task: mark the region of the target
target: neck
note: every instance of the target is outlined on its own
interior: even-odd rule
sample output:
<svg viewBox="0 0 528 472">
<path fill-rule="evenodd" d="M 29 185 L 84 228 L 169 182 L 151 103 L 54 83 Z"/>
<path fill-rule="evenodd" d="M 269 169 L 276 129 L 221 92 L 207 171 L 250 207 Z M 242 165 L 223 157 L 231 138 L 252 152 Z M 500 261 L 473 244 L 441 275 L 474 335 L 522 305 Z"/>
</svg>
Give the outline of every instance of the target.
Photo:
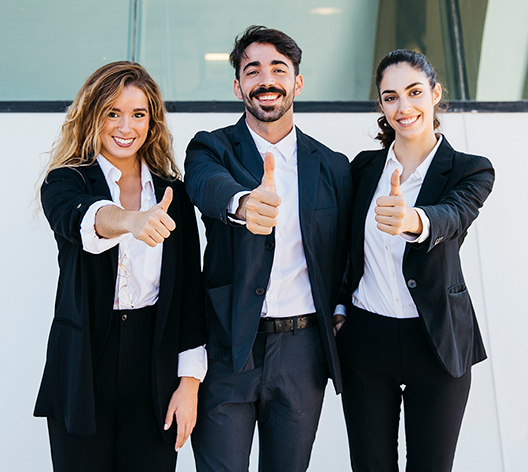
<svg viewBox="0 0 528 472">
<path fill-rule="evenodd" d="M 397 135 L 394 145 L 394 152 L 398 161 L 402 164 L 404 168 L 409 167 L 415 169 L 421 164 L 437 144 L 437 138 L 433 132 L 422 138 L 415 138 L 411 140 L 399 139 Z"/>
<path fill-rule="evenodd" d="M 271 122 L 264 122 L 257 119 L 252 115 L 246 111 L 246 119 L 250 128 L 256 133 L 271 144 L 276 144 L 286 137 L 293 129 L 293 113 L 291 109 L 278 120 Z"/>
<path fill-rule="evenodd" d="M 141 165 L 140 161 L 136 156 L 126 159 L 118 159 L 102 155 L 110 162 L 118 169 L 119 169 L 124 177 L 128 177 L 141 175 Z"/>
</svg>

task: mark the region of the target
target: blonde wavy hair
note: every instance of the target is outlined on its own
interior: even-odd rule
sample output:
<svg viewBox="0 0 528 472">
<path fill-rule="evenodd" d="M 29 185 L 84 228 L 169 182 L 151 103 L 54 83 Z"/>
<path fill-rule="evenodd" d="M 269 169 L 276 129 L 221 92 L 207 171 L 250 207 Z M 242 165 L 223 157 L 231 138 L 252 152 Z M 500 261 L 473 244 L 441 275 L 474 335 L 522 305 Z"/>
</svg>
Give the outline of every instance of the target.
<svg viewBox="0 0 528 472">
<path fill-rule="evenodd" d="M 52 146 L 44 175 L 57 168 L 85 166 L 93 164 L 101 150 L 100 133 L 113 106 L 120 96 L 125 87 L 133 85 L 143 91 L 148 99 L 150 119 L 148 135 L 145 142 L 138 152 L 138 159 L 143 159 L 151 172 L 165 178 L 180 179 L 181 175 L 176 165 L 172 149 L 172 136 L 168 129 L 165 119 L 166 110 L 160 89 L 144 68 L 135 62 L 119 61 L 102 66 L 92 74 L 78 92 L 73 102 L 68 109 L 59 137 Z"/>
</svg>

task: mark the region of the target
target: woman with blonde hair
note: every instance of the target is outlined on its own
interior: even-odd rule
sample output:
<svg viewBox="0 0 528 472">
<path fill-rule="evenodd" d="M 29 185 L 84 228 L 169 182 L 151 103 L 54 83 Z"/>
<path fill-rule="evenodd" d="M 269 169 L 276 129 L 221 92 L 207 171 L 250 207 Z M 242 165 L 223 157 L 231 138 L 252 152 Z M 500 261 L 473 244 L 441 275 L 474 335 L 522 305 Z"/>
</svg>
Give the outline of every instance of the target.
<svg viewBox="0 0 528 472">
<path fill-rule="evenodd" d="M 58 244 L 59 276 L 54 317 L 49 338 L 46 364 L 34 415 L 47 417 L 54 470 L 59 472 L 174 471 L 177 451 L 189 436 L 195 424 L 198 387 L 206 372 L 205 341 L 199 243 L 194 210 L 186 194 L 172 155 L 172 138 L 167 128 L 161 92 L 147 72 L 138 64 L 122 61 L 105 65 L 92 74 L 81 88 L 69 109 L 60 135 L 53 147 L 41 190 L 42 207 Z"/>
</svg>

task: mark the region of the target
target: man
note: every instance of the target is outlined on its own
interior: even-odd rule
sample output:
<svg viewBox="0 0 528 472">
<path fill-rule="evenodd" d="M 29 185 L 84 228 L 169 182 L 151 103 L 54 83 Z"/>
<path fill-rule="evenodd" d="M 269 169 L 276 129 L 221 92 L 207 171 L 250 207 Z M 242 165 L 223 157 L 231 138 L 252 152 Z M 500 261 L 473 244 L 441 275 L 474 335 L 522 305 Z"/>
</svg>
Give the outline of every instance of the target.
<svg viewBox="0 0 528 472">
<path fill-rule="evenodd" d="M 302 91 L 303 79 L 299 72 L 301 51 L 295 41 L 282 32 L 260 26 L 251 26 L 237 39 L 230 58 L 235 69 L 234 94 L 245 103 L 246 112 L 236 125 L 214 131 L 198 133 L 188 146 L 186 162 L 186 187 L 192 201 L 202 213 L 208 239 L 204 263 L 204 279 L 207 295 L 209 372 L 200 391 L 198 422 L 192 437 L 198 472 L 247 472 L 254 429 L 258 421 L 260 451 L 259 470 L 297 472 L 307 469 L 321 409 L 325 387 L 330 375 L 338 392 L 342 387 L 332 328 L 332 315 L 344 271 L 351 183 L 348 158 L 328 149 L 293 126 L 293 99 Z"/>
</svg>

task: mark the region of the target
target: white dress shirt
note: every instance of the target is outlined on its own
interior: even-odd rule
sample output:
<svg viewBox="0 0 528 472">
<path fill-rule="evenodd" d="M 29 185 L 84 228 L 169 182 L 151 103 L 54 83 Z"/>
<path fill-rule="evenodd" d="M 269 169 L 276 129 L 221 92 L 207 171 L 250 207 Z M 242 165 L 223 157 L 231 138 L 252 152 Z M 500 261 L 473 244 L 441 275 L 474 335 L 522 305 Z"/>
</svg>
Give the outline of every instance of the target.
<svg viewBox="0 0 528 472">
<path fill-rule="evenodd" d="M 425 241 L 429 236 L 430 222 L 422 209 L 417 209 L 423 225 L 423 231 L 418 237 L 408 234 L 393 236 L 379 230 L 375 218 L 376 200 L 382 196 L 389 196 L 391 189 L 391 177 L 394 170 L 398 169 L 401 175 L 403 171 L 403 167 L 394 154 L 394 141 L 389 148 L 384 169 L 373 197 L 366 217 L 365 226 L 364 248 L 365 258 L 364 273 L 352 297 L 352 303 L 356 306 L 373 313 L 396 318 L 413 318 L 418 317 L 418 312 L 410 293 L 407 287 L 402 268 L 406 242 L 417 243 Z M 442 139 L 441 137 L 434 148 L 414 172 L 399 186 L 408 207 L 414 206 L 428 170 Z"/>
<path fill-rule="evenodd" d="M 275 232 L 275 246 L 273 263 L 265 298 L 262 309 L 262 316 L 275 317 L 286 317 L 316 312 L 314 304 L 303 245 L 300 224 L 297 161 L 297 139 L 295 126 L 288 135 L 275 145 L 270 143 L 256 133 L 248 126 L 249 131 L 263 160 L 266 152 L 272 152 L 275 158 L 275 178 L 277 193 L 281 199 Z M 234 196 L 227 211 L 234 214 L 237 208 L 240 197 L 248 192 L 241 192 Z"/>
<path fill-rule="evenodd" d="M 100 154 L 97 160 L 104 175 L 113 200 L 102 200 L 92 204 L 81 221 L 81 237 L 84 251 L 94 254 L 99 254 L 113 247 L 118 245 L 118 266 L 113 309 L 117 310 L 126 309 L 137 309 L 156 304 L 158 299 L 162 259 L 163 244 L 157 244 L 154 248 L 133 237 L 131 233 L 126 233 L 114 238 L 100 238 L 95 232 L 95 215 L 102 206 L 113 205 L 123 208 L 120 203 L 120 188 L 117 183 L 121 177 L 121 171 Z M 190 376 L 203 381 L 207 368 L 207 360 L 205 348 L 202 346 L 179 353 L 178 377 Z M 140 211 L 146 211 L 157 203 L 151 174 L 146 164 L 142 161 L 141 170 L 141 206 Z"/>
</svg>

